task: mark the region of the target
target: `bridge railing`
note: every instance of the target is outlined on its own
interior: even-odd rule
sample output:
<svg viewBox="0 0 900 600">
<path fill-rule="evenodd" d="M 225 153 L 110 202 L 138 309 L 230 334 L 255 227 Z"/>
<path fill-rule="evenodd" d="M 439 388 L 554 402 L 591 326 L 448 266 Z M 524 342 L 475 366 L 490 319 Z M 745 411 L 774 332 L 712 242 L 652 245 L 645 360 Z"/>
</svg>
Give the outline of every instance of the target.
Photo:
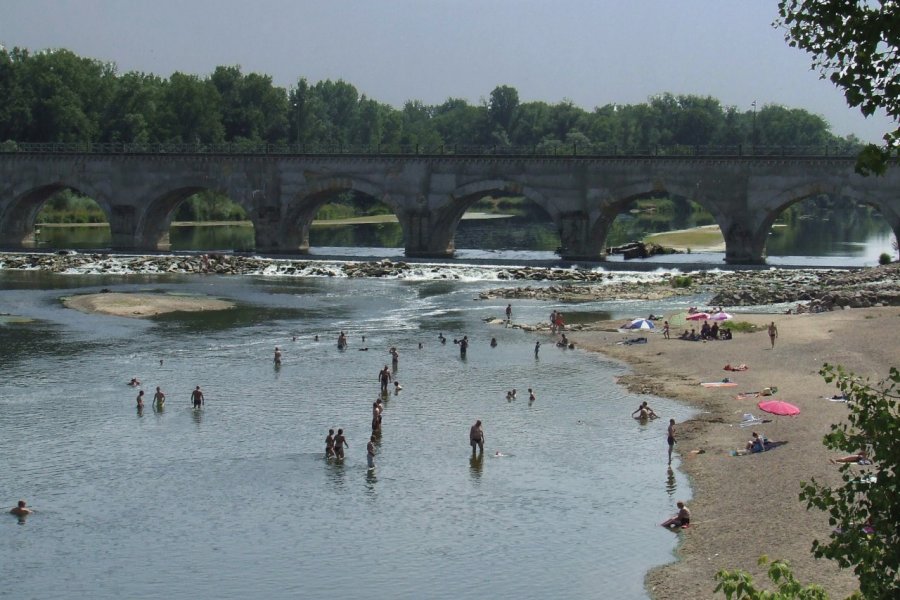
<svg viewBox="0 0 900 600">
<path fill-rule="evenodd" d="M 0 144 L 0 154 L 102 154 L 167 155 L 267 155 L 302 156 L 314 155 L 434 156 L 591 157 L 825 157 L 829 156 L 846 157 L 855 156 L 861 148 L 847 144 L 839 145 L 799 146 L 691 145 L 620 146 L 609 144 L 544 144 L 528 146 L 441 145 L 437 146 L 415 145 L 391 145 L 369 146 L 333 144 L 267 144 L 245 143 L 190 144 L 176 143 L 24 143 L 8 141 Z"/>
</svg>

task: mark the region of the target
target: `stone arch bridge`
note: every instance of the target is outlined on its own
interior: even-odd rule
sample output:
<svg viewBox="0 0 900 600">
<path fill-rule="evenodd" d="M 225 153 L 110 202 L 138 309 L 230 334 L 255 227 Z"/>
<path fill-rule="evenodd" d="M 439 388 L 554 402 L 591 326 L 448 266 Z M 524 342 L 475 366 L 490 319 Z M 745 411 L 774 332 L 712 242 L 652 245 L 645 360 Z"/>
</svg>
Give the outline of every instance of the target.
<svg viewBox="0 0 900 600">
<path fill-rule="evenodd" d="M 0 153 L 0 246 L 11 250 L 34 246 L 34 222 L 41 205 L 56 191 L 70 187 L 94 199 L 108 216 L 114 249 L 142 251 L 168 249 L 168 229 L 177 205 L 201 189 L 222 192 L 245 209 L 254 227 L 257 253 L 303 253 L 309 250 L 309 227 L 318 209 L 337 193 L 351 190 L 369 195 L 392 208 L 403 229 L 407 257 L 449 257 L 454 253 L 454 233 L 461 217 L 474 202 L 487 195 L 523 195 L 543 208 L 556 225 L 562 242 L 561 256 L 570 260 L 603 260 L 608 230 L 616 217 L 633 199 L 652 193 L 666 193 L 691 199 L 712 213 L 724 236 L 728 263 L 764 263 L 767 234 L 774 220 L 788 206 L 810 196 L 825 194 L 876 207 L 900 240 L 900 169 L 892 164 L 884 177 L 863 177 L 855 173 L 853 157 L 784 157 L 732 156 L 653 157 L 394 155 L 286 155 L 75 153 Z"/>
</svg>

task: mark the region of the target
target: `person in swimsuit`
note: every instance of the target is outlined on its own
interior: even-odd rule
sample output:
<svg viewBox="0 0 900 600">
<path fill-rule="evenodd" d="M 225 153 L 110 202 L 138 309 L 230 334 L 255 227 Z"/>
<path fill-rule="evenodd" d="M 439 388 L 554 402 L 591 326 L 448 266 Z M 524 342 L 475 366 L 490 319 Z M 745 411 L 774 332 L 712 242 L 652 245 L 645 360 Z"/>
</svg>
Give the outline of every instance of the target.
<svg viewBox="0 0 900 600">
<path fill-rule="evenodd" d="M 529 396 L 529 403 L 533 403 L 536 399 L 536 397 L 534 393 L 532 388 L 528 388 Z"/>
<path fill-rule="evenodd" d="M 770 338 L 771 348 L 774 349 L 775 340 L 778 336 L 778 331 L 773 320 L 767 327 L 769 338 Z"/>
<path fill-rule="evenodd" d="M 162 392 L 159 386 L 157 386 L 156 391 L 154 395 L 153 402 L 154 400 L 154 405 L 157 409 L 161 409 L 164 406 L 166 398 L 165 394 Z"/>
<path fill-rule="evenodd" d="M 467 350 L 469 343 L 467 336 L 465 336 L 460 340 L 458 341 L 460 352 L 460 358 L 466 358 Z"/>
<path fill-rule="evenodd" d="M 498 343 L 495 337 L 492 337 L 490 343 L 490 347 L 496 347 Z"/>
<path fill-rule="evenodd" d="M 326 459 L 335 457 L 334 441 L 335 441 L 333 429 L 330 429 L 326 438 L 326 444 L 325 455 Z"/>
<path fill-rule="evenodd" d="M 536 341 L 534 349 L 534 354 L 535 358 L 539 358 L 540 345 L 540 341 Z"/>
<path fill-rule="evenodd" d="M 367 444 L 367 465 L 370 470 L 375 468 L 374 460 L 375 454 L 375 437 L 373 434 Z"/>
<path fill-rule="evenodd" d="M 399 361 L 399 354 L 396 348 L 397 347 L 391 347 L 389 351 L 391 355 L 392 359 L 392 365 L 395 370 L 397 366 Z"/>
<path fill-rule="evenodd" d="M 336 458 L 340 459 L 344 459 L 344 448 L 350 448 L 343 433 L 343 429 L 338 429 L 338 432 L 334 439 L 334 450 Z"/>
<path fill-rule="evenodd" d="M 382 405 L 380 399 L 373 402 L 372 427 L 372 431 L 375 432 L 380 431 L 382 419 L 381 415 L 382 411 Z"/>
<path fill-rule="evenodd" d="M 668 462 L 671 464 L 673 448 L 676 441 L 675 436 L 675 432 L 674 428 L 675 424 L 675 419 L 670 419 L 669 425 L 667 431 L 668 455 Z"/>
<path fill-rule="evenodd" d="M 670 326 L 668 321 L 664 321 L 663 327 L 663 331 L 664 339 L 670 339 Z"/>
<path fill-rule="evenodd" d="M 511 317 L 512 311 L 511 304 L 508 304 L 505 311 L 507 324 L 511 321 Z"/>
<path fill-rule="evenodd" d="M 637 418 L 643 421 L 644 420 L 655 418 L 658 418 L 658 415 L 648 405 L 647 401 L 645 401 L 630 415 L 634 418 Z"/>
<path fill-rule="evenodd" d="M 282 362 L 282 353 L 279 348 L 280 347 L 275 346 L 274 357 L 274 365 L 276 366 L 280 366 Z"/>
<path fill-rule="evenodd" d="M 21 518 L 21 517 L 25 517 L 33 513 L 32 509 L 27 508 L 26 500 L 19 500 L 16 507 L 13 507 L 9 512 L 9 513 Z"/>
<path fill-rule="evenodd" d="M 662 526 L 667 528 L 676 527 L 687 527 L 690 523 L 690 519 L 691 515 L 689 510 L 682 501 L 678 501 L 676 504 L 678 508 L 678 513 L 671 518 L 661 524 Z"/>
<path fill-rule="evenodd" d="M 381 389 L 381 394 L 386 395 L 387 394 L 388 386 L 392 379 L 391 372 L 386 364 L 383 369 L 379 373 L 379 377 Z"/>
<path fill-rule="evenodd" d="M 194 408 L 198 408 L 202 406 L 205 402 L 204 394 L 201 390 L 200 386 L 196 386 L 195 390 L 191 393 L 192 404 Z"/>
<path fill-rule="evenodd" d="M 470 429 L 470 444 L 472 448 L 473 457 L 476 453 L 476 447 L 480 453 L 483 454 L 484 440 L 484 433 L 481 420 L 477 420 L 474 425 Z"/>
<path fill-rule="evenodd" d="M 140 390 L 136 400 L 137 404 L 137 409 L 140 410 L 144 408 L 143 398 L 144 396 L 144 390 Z"/>
</svg>

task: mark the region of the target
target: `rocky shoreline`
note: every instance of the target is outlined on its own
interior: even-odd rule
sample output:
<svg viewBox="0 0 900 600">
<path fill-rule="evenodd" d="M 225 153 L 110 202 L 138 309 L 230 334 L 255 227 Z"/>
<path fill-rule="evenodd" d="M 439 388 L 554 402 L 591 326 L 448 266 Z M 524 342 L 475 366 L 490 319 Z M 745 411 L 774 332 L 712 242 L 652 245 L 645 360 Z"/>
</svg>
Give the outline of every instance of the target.
<svg viewBox="0 0 900 600">
<path fill-rule="evenodd" d="M 783 269 L 724 271 L 719 269 L 678 274 L 664 272 L 644 273 L 639 277 L 622 278 L 620 273 L 597 270 L 536 267 L 490 267 L 496 280 L 550 282 L 555 285 L 497 288 L 480 293 L 479 299 L 530 299 L 569 302 L 601 301 L 614 299 L 657 300 L 680 295 L 711 294 L 710 304 L 723 307 L 756 306 L 768 304 L 799 303 L 805 311 L 818 312 L 847 307 L 854 308 L 900 305 L 900 262 L 876 267 L 844 270 L 830 269 Z M 390 260 L 343 262 L 262 258 L 229 254 L 137 256 L 63 252 L 55 254 L 39 253 L 0 253 L 0 269 L 49 271 L 58 273 L 139 274 L 185 273 L 189 274 L 318 276 L 362 278 L 403 278 L 427 268 L 448 271 L 452 265 L 425 266 L 421 264 Z M 439 276 L 451 279 L 459 276 L 442 272 Z"/>
<path fill-rule="evenodd" d="M 799 303 L 801 312 L 819 312 L 845 308 L 862 308 L 900 305 L 900 262 L 876 267 L 850 270 L 778 270 L 723 272 L 695 272 L 688 275 L 670 276 L 663 274 L 655 280 L 641 281 L 610 282 L 602 285 L 573 284 L 536 287 L 500 288 L 483 292 L 478 299 L 530 299 L 572 302 L 612 300 L 656 300 L 682 295 L 711 294 L 710 305 L 730 307 L 791 303 Z"/>
</svg>

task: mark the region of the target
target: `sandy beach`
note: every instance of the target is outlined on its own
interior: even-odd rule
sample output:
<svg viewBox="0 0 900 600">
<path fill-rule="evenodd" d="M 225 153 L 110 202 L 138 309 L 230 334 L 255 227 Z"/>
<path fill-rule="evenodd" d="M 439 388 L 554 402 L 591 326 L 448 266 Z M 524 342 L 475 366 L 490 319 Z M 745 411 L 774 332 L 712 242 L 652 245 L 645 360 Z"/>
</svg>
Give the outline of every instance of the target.
<svg viewBox="0 0 900 600">
<path fill-rule="evenodd" d="M 761 555 L 790 562 L 800 582 L 822 584 L 833 598 L 843 598 L 857 588 L 852 571 L 842 571 L 831 561 L 814 559 L 810 551 L 813 538 L 827 539 L 830 529 L 825 514 L 817 510 L 808 511 L 798 498 L 801 482 L 812 478 L 839 486 L 839 469 L 828 461 L 837 455 L 821 445 L 830 425 L 844 419 L 848 405 L 823 399 L 837 392 L 833 384 L 827 384 L 818 373 L 824 362 L 839 365 L 874 382 L 887 376 L 890 366 L 897 366 L 898 346 L 896 332 L 900 323 L 900 307 L 883 307 L 797 315 L 736 315 L 736 320 L 765 325 L 774 319 L 779 335 L 773 350 L 765 331 L 735 334 L 733 341 L 693 342 L 664 339 L 661 333 L 650 334 L 648 344 L 615 345 L 631 335 L 601 331 L 571 333 L 570 338 L 582 347 L 628 363 L 633 371 L 619 380 L 634 391 L 682 400 L 699 409 L 696 419 L 676 425 L 678 461 L 691 480 L 693 499 L 686 499 L 692 514 L 692 526 L 678 535 L 677 561 L 649 572 L 645 584 L 655 600 L 724 598 L 714 594 L 714 574 L 721 569 L 743 569 L 752 573 L 757 583 L 768 583 L 764 570 L 756 565 Z M 736 400 L 737 392 L 754 391 L 777 385 L 775 397 L 799 406 L 801 413 L 793 418 L 769 415 L 756 408 L 757 399 Z M 784 445 L 761 454 L 733 457 L 729 451 L 743 447 L 754 430 Z M 649 426 L 660 429 L 660 465 L 666 462 L 665 415 Z M 773 422 L 746 428 L 738 427 L 744 413 L 770 418 Z M 731 388 L 703 388 L 700 381 L 719 381 L 726 377 L 739 384 Z M 750 370 L 732 373 L 722 369 L 727 364 L 736 365 L 746 363 Z M 627 419 L 635 406 L 622 406 L 622 419 Z M 647 515 L 660 523 L 670 515 Z"/>
<path fill-rule="evenodd" d="M 64 298 L 63 302 L 66 307 L 89 313 L 97 313 L 130 318 L 147 318 L 171 312 L 192 312 L 229 309 L 234 307 L 233 303 L 216 298 L 192 296 L 180 296 L 163 294 L 115 293 L 100 293 L 75 296 Z"/>
</svg>

